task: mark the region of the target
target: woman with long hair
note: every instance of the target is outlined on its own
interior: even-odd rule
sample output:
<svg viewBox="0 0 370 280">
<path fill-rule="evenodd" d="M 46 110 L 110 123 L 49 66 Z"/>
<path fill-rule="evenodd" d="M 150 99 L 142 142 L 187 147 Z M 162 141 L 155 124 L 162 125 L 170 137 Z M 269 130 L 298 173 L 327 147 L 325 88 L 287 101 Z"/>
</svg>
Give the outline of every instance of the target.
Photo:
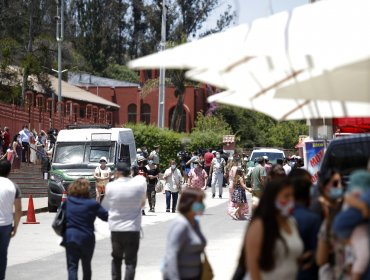
<svg viewBox="0 0 370 280">
<path fill-rule="evenodd" d="M 23 148 L 20 141 L 20 134 L 16 134 L 13 138 L 12 144 L 13 150 L 13 161 L 12 168 L 14 172 L 16 172 L 20 169 L 22 158 L 22 154 Z"/>
<path fill-rule="evenodd" d="M 231 196 L 230 200 L 233 204 L 233 208 L 236 209 L 231 213 L 231 217 L 236 220 L 241 219 L 245 219 L 245 215 L 248 211 L 249 206 L 247 203 L 246 191 L 252 192 L 251 191 L 251 190 L 246 187 L 244 176 L 244 170 L 239 167 L 238 166 L 234 177 L 233 178 L 232 186 L 231 191 L 230 190 Z"/>
<path fill-rule="evenodd" d="M 68 279 L 77 279 L 78 264 L 81 259 L 84 280 L 91 279 L 91 262 L 95 246 L 94 223 L 96 216 L 105 221 L 108 221 L 108 212 L 94 199 L 90 199 L 90 184 L 88 180 L 81 178 L 70 184 L 68 191 L 68 199 L 62 204 L 62 208 L 66 211 L 66 230 L 63 236 L 62 247 L 63 245 L 66 249 L 68 274 Z"/>
<path fill-rule="evenodd" d="M 279 279 L 290 280 L 295 280 L 298 272 L 298 261 L 303 252 L 303 244 L 301 239 L 295 222 L 291 215 L 294 207 L 294 194 L 293 187 L 288 178 L 277 178 L 268 182 L 259 204 L 254 212 L 251 223 L 248 228 L 245 239 L 244 250 L 245 267 L 247 268 L 247 279 L 258 280 L 275 280 Z"/>
</svg>

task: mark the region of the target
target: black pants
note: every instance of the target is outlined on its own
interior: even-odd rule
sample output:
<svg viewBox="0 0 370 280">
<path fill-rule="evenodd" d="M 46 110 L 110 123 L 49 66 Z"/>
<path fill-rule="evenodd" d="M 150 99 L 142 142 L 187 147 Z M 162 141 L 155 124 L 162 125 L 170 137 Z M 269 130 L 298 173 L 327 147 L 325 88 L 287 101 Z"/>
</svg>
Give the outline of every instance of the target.
<svg viewBox="0 0 370 280">
<path fill-rule="evenodd" d="M 151 210 L 153 210 L 155 209 L 156 199 L 156 195 L 155 186 L 153 185 L 148 185 L 147 188 L 147 196 L 149 205 Z"/>
<path fill-rule="evenodd" d="M 28 142 L 22 142 L 23 149 L 22 150 L 22 162 L 29 162 L 29 157 L 30 153 L 29 148 L 30 146 Z"/>
<path fill-rule="evenodd" d="M 122 276 L 121 269 L 123 257 L 125 257 L 125 263 L 126 267 L 125 274 L 125 280 L 131 280 L 135 278 L 135 273 L 137 262 L 137 256 L 139 247 L 140 235 L 140 231 L 128 232 L 117 232 L 111 231 L 112 253 L 112 280 L 121 280 Z"/>
<path fill-rule="evenodd" d="M 95 244 L 96 243 L 92 243 L 91 246 L 80 246 L 74 243 L 71 243 L 66 246 L 67 263 L 68 273 L 68 280 L 78 280 L 78 265 L 80 258 L 82 263 L 83 277 L 84 280 L 90 280 L 92 275 L 91 266 L 91 262 L 94 250 Z"/>
</svg>

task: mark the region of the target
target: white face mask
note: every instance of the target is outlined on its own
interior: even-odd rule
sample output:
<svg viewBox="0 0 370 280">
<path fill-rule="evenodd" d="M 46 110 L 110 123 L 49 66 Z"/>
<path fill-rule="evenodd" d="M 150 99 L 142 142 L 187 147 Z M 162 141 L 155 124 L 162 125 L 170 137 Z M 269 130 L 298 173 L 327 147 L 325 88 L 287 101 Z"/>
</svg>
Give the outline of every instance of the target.
<svg viewBox="0 0 370 280">
<path fill-rule="evenodd" d="M 195 167 L 193 168 L 196 168 L 200 165 L 197 164 L 192 165 Z"/>
<path fill-rule="evenodd" d="M 219 159 L 220 158 L 220 154 L 216 154 L 216 158 Z"/>
<path fill-rule="evenodd" d="M 171 165 L 171 169 L 173 170 L 176 169 L 176 165 Z"/>
</svg>

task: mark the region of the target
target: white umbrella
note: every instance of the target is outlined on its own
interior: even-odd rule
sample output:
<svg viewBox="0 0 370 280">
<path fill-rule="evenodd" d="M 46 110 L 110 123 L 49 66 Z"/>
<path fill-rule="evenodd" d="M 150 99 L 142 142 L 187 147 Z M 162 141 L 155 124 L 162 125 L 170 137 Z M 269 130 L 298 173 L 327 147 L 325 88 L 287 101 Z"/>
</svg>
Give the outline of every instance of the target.
<svg viewBox="0 0 370 280">
<path fill-rule="evenodd" d="M 228 91 L 213 95 L 208 98 L 208 102 L 215 102 L 239 107 L 258 111 L 270 116 L 277 120 L 317 119 L 324 118 L 349 117 L 370 117 L 370 103 L 364 102 L 336 101 L 319 101 L 286 99 L 274 98 L 274 90 L 270 90 L 266 92 L 251 98 L 244 92 Z"/>
</svg>

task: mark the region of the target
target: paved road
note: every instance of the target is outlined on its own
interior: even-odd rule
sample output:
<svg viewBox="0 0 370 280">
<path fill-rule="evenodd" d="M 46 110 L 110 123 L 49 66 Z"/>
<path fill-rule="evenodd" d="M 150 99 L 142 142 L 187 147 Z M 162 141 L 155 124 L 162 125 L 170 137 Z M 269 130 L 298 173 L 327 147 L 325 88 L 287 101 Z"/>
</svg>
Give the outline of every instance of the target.
<svg viewBox="0 0 370 280">
<path fill-rule="evenodd" d="M 9 255 L 9 265 L 7 271 L 7 279 L 36 279 L 40 280 L 53 279 L 67 279 L 65 255 L 63 248 L 58 245 L 59 239 L 52 231 L 50 227 L 54 214 L 38 214 L 41 225 L 21 225 L 19 234 L 11 243 Z M 215 279 L 230 279 L 235 267 L 239 254 L 241 241 L 246 227 L 246 221 L 233 221 L 226 214 L 227 198 L 221 199 L 211 199 L 209 194 L 206 200 L 207 208 L 205 215 L 201 219 L 201 226 L 208 240 L 207 253 L 215 273 Z M 164 255 L 166 234 L 169 223 L 178 214 L 166 213 L 158 208 L 157 213 L 144 217 L 143 222 L 144 237 L 141 241 L 136 279 L 162 279 L 159 269 L 161 260 Z M 106 223 L 96 222 L 96 232 L 97 241 L 92 265 L 93 269 L 93 279 L 110 279 L 110 252 L 111 248 L 108 229 Z M 164 205 L 164 198 L 158 194 L 158 205 Z"/>
</svg>

